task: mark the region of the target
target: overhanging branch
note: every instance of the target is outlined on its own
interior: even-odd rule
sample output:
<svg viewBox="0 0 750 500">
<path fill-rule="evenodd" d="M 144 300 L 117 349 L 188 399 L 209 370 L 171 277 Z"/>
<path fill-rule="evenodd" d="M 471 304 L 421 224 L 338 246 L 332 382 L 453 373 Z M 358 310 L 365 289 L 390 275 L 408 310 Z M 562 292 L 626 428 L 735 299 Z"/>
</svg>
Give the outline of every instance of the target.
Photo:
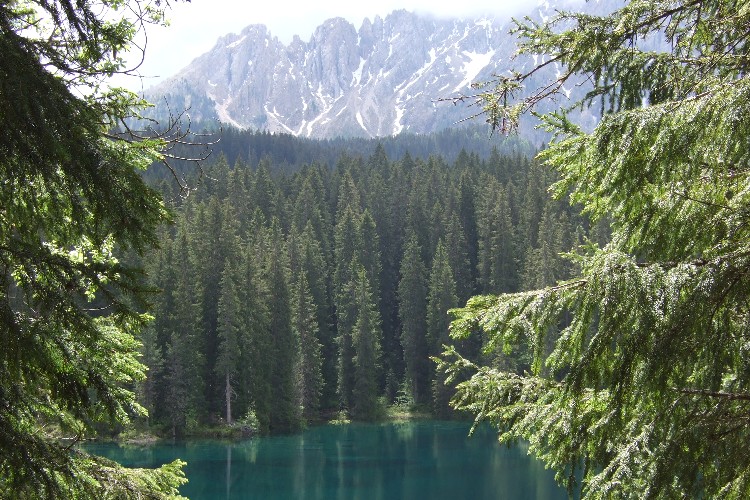
<svg viewBox="0 0 750 500">
<path fill-rule="evenodd" d="M 682 394 L 701 396 L 713 398 L 718 398 L 731 401 L 732 400 L 750 401 L 750 393 L 737 393 L 721 391 L 713 391 L 704 389 L 686 388 L 674 388 L 674 390 Z"/>
</svg>

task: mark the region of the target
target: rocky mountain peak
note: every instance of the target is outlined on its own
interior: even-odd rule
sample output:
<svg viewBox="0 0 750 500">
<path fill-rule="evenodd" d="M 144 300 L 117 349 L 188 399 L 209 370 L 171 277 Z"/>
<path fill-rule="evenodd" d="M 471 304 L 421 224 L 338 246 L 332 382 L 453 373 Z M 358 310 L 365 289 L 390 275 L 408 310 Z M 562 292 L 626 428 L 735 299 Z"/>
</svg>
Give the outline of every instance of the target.
<svg viewBox="0 0 750 500">
<path fill-rule="evenodd" d="M 213 119 L 239 127 L 281 132 L 308 137 L 361 136 L 365 137 L 388 136 L 404 131 L 427 133 L 455 125 L 470 113 L 466 108 L 438 102 L 442 98 L 470 92 L 471 82 L 491 79 L 492 75 L 502 72 L 515 49 L 515 40 L 508 35 L 506 21 L 487 18 L 471 19 L 439 19 L 398 9 L 383 18 L 365 19 L 358 30 L 344 18 L 330 18 L 315 30 L 308 43 L 296 36 L 287 47 L 263 25 L 250 25 L 239 33 L 221 37 L 212 50 L 196 59 L 176 75 L 148 91 L 146 97 L 156 103 L 168 102 L 171 109 L 188 108 L 193 120 Z M 157 107 L 156 117 L 165 112 Z"/>
</svg>

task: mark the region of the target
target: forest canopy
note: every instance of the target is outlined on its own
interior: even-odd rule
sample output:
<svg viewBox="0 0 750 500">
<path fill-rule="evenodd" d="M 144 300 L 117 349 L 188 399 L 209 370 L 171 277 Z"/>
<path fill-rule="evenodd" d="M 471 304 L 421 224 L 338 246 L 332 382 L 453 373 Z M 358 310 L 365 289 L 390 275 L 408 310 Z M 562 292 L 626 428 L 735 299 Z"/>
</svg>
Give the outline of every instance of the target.
<svg viewBox="0 0 750 500">
<path fill-rule="evenodd" d="M 593 497 L 749 497 L 750 331 L 749 325 L 750 203 L 750 2 L 739 0 L 633 1 L 603 17 L 564 12 L 544 22 L 519 21 L 520 52 L 536 56 L 537 66 L 479 87 L 475 102 L 495 130 L 513 132 L 522 113 L 536 113 L 539 102 L 560 98 L 582 80 L 592 84 L 584 99 L 539 118 L 554 138 L 540 157 L 550 172 L 521 156 L 483 159 L 461 151 L 452 166 L 438 157 L 390 159 L 380 146 L 366 159 L 344 155 L 333 169 L 312 163 L 294 174 L 273 174 L 267 158 L 250 165 L 218 159 L 203 193 L 175 203 L 176 225 L 160 226 L 171 217 L 160 193 L 145 184 L 141 173 L 156 162 L 167 163 L 170 138 L 183 140 L 185 131 L 169 125 L 165 136 L 139 135 L 126 126 L 143 103 L 131 93 L 103 85 L 103 78 L 124 69 L 119 58 L 146 24 L 163 22 L 165 0 L 14 0 L 0 3 L 0 438 L 0 497 L 155 498 L 175 496 L 184 479 L 179 461 L 153 471 L 128 469 L 80 450 L 74 445 L 96 425 L 126 425 L 148 407 L 155 422 L 177 432 L 198 423 L 252 418 L 262 431 L 290 431 L 332 409 L 365 420 L 376 417 L 380 400 L 406 399 L 448 416 L 447 401 L 497 425 L 502 441 L 528 440 L 530 450 L 557 471 L 558 480 Z M 579 106 L 601 106 L 601 119 L 591 132 L 572 124 L 565 113 Z M 426 361 L 447 343 L 444 311 L 479 293 L 454 311 L 453 340 L 436 367 Z M 520 93 L 548 65 L 559 69 L 553 81 Z M 557 197 L 572 202 L 570 208 L 544 197 L 545 181 Z M 145 257 L 151 281 L 132 263 Z M 149 298 L 161 314 L 151 321 Z M 575 245 L 566 262 L 559 255 Z"/>
<path fill-rule="evenodd" d="M 472 294 L 509 292 L 547 285 L 571 275 L 571 265 L 558 255 L 586 237 L 606 240 L 602 226 L 592 227 L 565 204 L 551 199 L 543 189 L 555 179 L 525 155 L 502 155 L 495 151 L 485 159 L 464 151 L 451 164 L 440 156 L 391 158 L 380 145 L 369 157 L 342 155 L 333 169 L 314 162 L 289 175 L 285 167 L 264 159 L 252 166 L 240 160 L 230 166 L 223 155 L 205 167 L 203 184 L 186 199 L 175 199 L 175 224 L 159 231 L 160 248 L 143 259 L 153 286 L 163 290 L 154 301 L 155 321 L 144 330 L 144 360 L 150 375 L 139 391 L 139 401 L 149 409 L 149 427 L 167 434 L 190 434 L 222 421 L 264 432 L 284 431 L 342 414 L 365 421 L 381 417 L 385 406 L 393 403 L 446 417 L 452 414 L 447 404 L 451 392 L 427 356 L 439 354 L 448 337 L 448 309 L 465 303 Z M 525 367 L 529 353 L 520 350 L 507 363 Z M 464 352 L 477 353 L 481 340 L 463 344 Z M 273 407 L 272 402 L 283 398 L 295 403 L 285 407 Z"/>
<path fill-rule="evenodd" d="M 511 371 L 473 362 L 448 348 L 440 366 L 454 376 L 468 368 L 474 375 L 459 384 L 453 404 L 497 425 L 502 441 L 529 440 L 531 452 L 557 471 L 557 479 L 591 498 L 654 497 L 750 497 L 749 413 L 750 407 L 749 228 L 750 177 L 750 2 L 738 0 L 633 1 L 604 17 L 563 12 L 541 24 L 528 19 L 516 23 L 522 53 L 540 55 L 538 66 L 525 73 L 512 73 L 475 97 L 493 127 L 511 131 L 521 113 L 532 112 L 541 100 L 560 97 L 578 77 L 591 83 L 592 89 L 583 100 L 540 118 L 555 138 L 540 156 L 561 178 L 551 189 L 557 196 L 581 205 L 590 218 L 612 220 L 612 239 L 607 245 L 584 244 L 570 256 L 582 269 L 579 277 L 534 291 L 473 297 L 464 308 L 453 310 L 452 336 L 458 340 L 484 332 L 489 338 L 486 352 L 507 353 L 523 345 L 534 353 L 529 371 Z M 601 121 L 592 132 L 584 131 L 566 118 L 566 111 L 578 106 L 602 105 Z M 558 78 L 518 99 L 518 91 L 537 69 L 548 64 L 559 67 Z"/>
</svg>

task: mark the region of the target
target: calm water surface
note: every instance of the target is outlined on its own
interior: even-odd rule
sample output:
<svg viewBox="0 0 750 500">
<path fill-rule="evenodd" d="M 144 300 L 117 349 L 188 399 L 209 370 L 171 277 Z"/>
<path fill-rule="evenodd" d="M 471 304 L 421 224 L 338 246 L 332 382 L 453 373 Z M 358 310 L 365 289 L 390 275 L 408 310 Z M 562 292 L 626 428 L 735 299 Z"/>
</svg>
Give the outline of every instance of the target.
<svg viewBox="0 0 750 500">
<path fill-rule="evenodd" d="M 178 442 L 146 447 L 131 447 L 112 444 L 93 444 L 86 447 L 88 451 L 108 457 L 128 466 L 153 467 L 180 458 L 188 462 L 185 469 L 189 482 L 180 492 L 192 499 L 329 499 L 334 500 L 457 499 L 566 499 L 565 491 L 554 483 L 553 474 L 527 455 L 524 449 L 518 446 L 510 448 L 499 445 L 494 432 L 488 427 L 479 428 L 473 437 L 467 437 L 469 424 L 453 422 L 418 421 L 405 423 L 334 425 L 313 427 L 298 435 L 256 438 L 241 442 L 199 441 Z"/>
</svg>

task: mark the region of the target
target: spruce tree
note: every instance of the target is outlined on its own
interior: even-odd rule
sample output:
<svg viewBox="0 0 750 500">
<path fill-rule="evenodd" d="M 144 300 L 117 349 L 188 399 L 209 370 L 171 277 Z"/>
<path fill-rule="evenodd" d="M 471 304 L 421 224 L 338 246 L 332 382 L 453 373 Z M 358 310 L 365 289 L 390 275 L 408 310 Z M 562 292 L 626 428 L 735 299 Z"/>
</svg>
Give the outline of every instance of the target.
<svg viewBox="0 0 750 500">
<path fill-rule="evenodd" d="M 272 178 L 270 172 L 270 160 L 262 159 L 259 164 L 253 180 L 250 199 L 252 203 L 252 210 L 259 210 L 262 214 L 265 222 L 270 223 L 272 218 L 279 215 L 277 187 Z"/>
<path fill-rule="evenodd" d="M 522 278 L 522 290 L 539 289 L 553 285 L 559 281 L 570 278 L 569 274 L 569 266 L 562 254 L 572 248 L 573 241 L 571 237 L 571 231 L 564 213 L 560 214 L 555 209 L 555 203 L 546 202 L 539 225 L 539 231 L 538 248 L 528 248 L 524 264 L 524 270 Z"/>
<path fill-rule="evenodd" d="M 455 278 L 456 286 L 456 294 L 459 302 L 464 303 L 470 297 L 474 290 L 467 248 L 465 234 L 455 213 L 448 214 L 444 223 L 445 229 L 445 248 L 452 271 Z"/>
<path fill-rule="evenodd" d="M 378 416 L 378 387 L 380 348 L 382 334 L 379 313 L 376 307 L 369 281 L 367 272 L 363 266 L 355 265 L 353 271 L 356 277 L 353 287 L 356 299 L 357 318 L 354 327 L 352 342 L 355 354 L 354 363 L 355 367 L 351 413 L 353 417 L 359 420 L 372 420 Z"/>
<path fill-rule="evenodd" d="M 445 367 L 453 374 L 462 367 L 475 367 L 473 378 L 459 385 L 454 405 L 490 419 L 499 428 L 501 441 L 529 440 L 529 451 L 557 471 L 558 480 L 573 490 L 580 478 L 584 495 L 593 498 L 747 498 L 750 494 L 750 457 L 747 453 L 750 373 L 748 369 L 748 318 L 750 235 L 748 222 L 750 137 L 750 11 L 748 3 L 722 0 L 666 1 L 634 0 L 604 16 L 561 13 L 541 23 L 529 20 L 518 24 L 521 52 L 539 55 L 539 66 L 504 78 L 480 100 L 493 127 L 512 128 L 516 118 L 548 97 L 562 94 L 581 77 L 592 85 L 588 94 L 569 108 L 602 103 L 602 117 L 590 132 L 572 122 L 566 108 L 542 116 L 555 137 L 541 157 L 561 178 L 552 188 L 557 197 L 568 197 L 595 220 L 611 219 L 612 240 L 602 247 L 590 244 L 579 251 L 580 276 L 542 289 L 508 295 L 475 297 L 457 315 L 452 332 L 462 338 L 479 329 L 485 330 L 498 350 L 525 343 L 534 354 L 528 373 L 520 374 L 480 367 L 448 349 Z M 553 60 L 560 70 L 539 88 L 516 101 L 517 89 Z M 550 354 L 544 349 L 551 334 L 555 348 Z"/>
<path fill-rule="evenodd" d="M 301 417 L 295 381 L 299 359 L 299 340 L 292 326 L 291 303 L 290 299 L 287 254 L 278 219 L 274 218 L 268 234 L 268 251 L 265 270 L 269 290 L 268 303 L 270 318 L 268 334 L 270 349 L 261 355 L 268 356 L 271 360 L 269 384 L 273 391 L 269 408 L 269 431 L 274 432 L 289 432 L 301 429 Z"/>
<path fill-rule="evenodd" d="M 218 349 L 215 371 L 224 381 L 223 392 L 225 407 L 225 420 L 227 424 L 232 424 L 233 420 L 232 411 L 232 400 L 236 397 L 235 389 L 237 385 L 241 359 L 244 348 L 242 336 L 243 325 L 242 310 L 239 294 L 238 287 L 235 281 L 239 276 L 238 269 L 231 260 L 227 259 L 221 278 L 220 287 L 220 294 L 218 304 L 218 325 L 217 329 Z"/>
<path fill-rule="evenodd" d="M 166 335 L 165 369 L 167 386 L 166 393 L 166 410 L 173 435 L 181 435 L 185 430 L 191 417 L 195 419 L 206 407 L 198 402 L 203 402 L 205 358 L 202 354 L 204 350 L 200 310 L 197 306 L 202 295 L 202 285 L 195 278 L 194 258 L 191 251 L 192 241 L 188 234 L 187 224 L 180 224 L 173 245 L 174 264 L 177 270 L 174 290 L 172 291 L 174 304 L 167 330 L 161 335 Z"/>
<path fill-rule="evenodd" d="M 309 421 L 319 418 L 320 399 L 323 385 L 322 362 L 322 348 L 318 337 L 319 331 L 316 315 L 316 309 L 305 270 L 299 270 L 293 289 L 292 318 L 292 326 L 300 344 L 300 358 L 297 370 L 297 382 L 299 394 L 299 403 L 302 408 L 304 418 Z"/>
<path fill-rule="evenodd" d="M 146 262 L 146 272 L 150 278 L 149 283 L 160 291 L 153 299 L 153 309 L 157 313 L 154 319 L 146 328 L 143 335 L 143 346 L 141 350 L 144 365 L 148 368 L 148 377 L 141 382 L 138 401 L 149 411 L 147 420 L 151 422 L 164 421 L 165 405 L 161 404 L 165 399 L 165 356 L 171 330 L 171 319 L 174 313 L 174 295 L 177 271 L 173 256 L 174 243 L 168 229 L 165 225 L 160 232 L 160 246 Z"/>
<path fill-rule="evenodd" d="M 31 0 L 0 3 L 0 114 L 3 124 L 0 146 L 0 343 L 0 498 L 98 498 L 137 495 L 157 497 L 175 495 L 183 479 L 178 461 L 153 471 L 125 468 L 50 438 L 45 429 L 52 424 L 78 441 L 95 421 L 117 425 L 127 424 L 133 416 L 144 413 L 131 388 L 146 375 L 138 356 L 138 334 L 147 321 L 147 289 L 141 269 L 120 259 L 130 251 L 140 256 L 157 242 L 156 227 L 171 218 L 158 193 L 145 185 L 141 172 L 156 160 L 168 161 L 168 142 L 161 136 L 140 139 L 117 128 L 138 112 L 144 103 L 134 94 L 102 83 L 116 71 L 126 71 L 121 56 L 149 24 L 163 22 L 164 8 L 136 0 L 104 3 L 87 0 Z"/>
<path fill-rule="evenodd" d="M 478 261 L 479 281 L 483 292 L 488 293 L 510 292 L 517 288 L 518 267 L 517 260 L 515 231 L 512 222 L 509 203 L 503 186 L 493 179 L 488 179 L 482 191 L 483 195 L 477 218 L 478 244 Z"/>
<path fill-rule="evenodd" d="M 330 217 L 326 217 L 327 212 L 326 200 L 321 190 L 315 187 L 313 178 L 309 177 L 303 181 L 302 188 L 295 201 L 292 216 L 294 226 L 299 232 L 303 231 L 308 224 L 312 227 L 315 237 L 321 244 L 322 248 L 330 251 L 331 247 L 331 228 Z"/>
<path fill-rule="evenodd" d="M 401 265 L 401 278 L 398 289 L 399 303 L 399 314 L 402 326 L 401 335 L 401 343 L 403 348 L 406 379 L 415 403 L 424 404 L 429 401 L 428 362 L 428 352 L 426 335 L 427 295 L 427 272 L 421 256 L 421 248 L 418 244 L 416 236 L 412 234 L 406 242 L 403 259 Z"/>
<path fill-rule="evenodd" d="M 268 354 L 272 348 L 270 333 L 271 314 L 270 303 L 269 277 L 265 270 L 265 262 L 257 256 L 268 255 L 269 249 L 267 231 L 256 227 L 252 231 L 250 240 L 242 252 L 242 261 L 238 278 L 240 285 L 238 290 L 243 313 L 242 358 L 240 365 L 240 382 L 237 389 L 238 405 L 243 410 L 242 417 L 249 411 L 253 412 L 259 423 L 259 432 L 264 433 L 269 431 L 270 421 L 270 402 L 273 395 L 273 389 L 271 385 L 271 372 L 273 361 Z"/>
<path fill-rule="evenodd" d="M 428 289 L 427 306 L 427 334 L 430 356 L 436 356 L 443 351 L 443 345 L 449 344 L 449 329 L 450 319 L 447 312 L 458 305 L 458 300 L 456 294 L 456 286 L 447 251 L 442 239 L 438 244 L 431 269 Z M 447 385 L 444 371 L 431 374 L 432 406 L 434 414 L 439 417 L 446 417 L 450 415 L 450 409 L 448 404 L 453 392 L 452 388 Z"/>
<path fill-rule="evenodd" d="M 198 206 L 193 229 L 194 233 L 192 241 L 193 258 L 195 273 L 192 278 L 200 283 L 201 296 L 198 301 L 201 318 L 200 328 L 201 340 L 201 352 L 204 357 L 201 376 L 204 389 L 204 402 L 201 415 L 204 420 L 210 415 L 218 415 L 222 413 L 223 394 L 221 390 L 224 386 L 224 380 L 219 378 L 215 369 L 218 352 L 218 300 L 220 296 L 221 271 L 224 267 L 229 241 L 223 232 L 230 225 L 234 225 L 234 218 L 228 206 L 223 206 L 222 201 L 215 196 L 211 196 L 203 203 Z"/>
<path fill-rule="evenodd" d="M 412 173 L 410 190 L 408 194 L 405 225 L 406 229 L 406 238 L 413 235 L 416 239 L 416 243 L 420 249 L 420 256 L 423 262 L 427 262 L 432 256 L 432 251 L 430 251 L 431 241 L 429 214 L 431 207 L 428 207 L 428 194 L 426 188 L 427 166 L 421 161 L 416 163 L 418 166 Z"/>
<path fill-rule="evenodd" d="M 473 176 L 472 172 L 468 170 L 463 170 L 459 176 L 458 185 L 458 201 L 457 214 L 466 239 L 470 268 L 472 275 L 472 283 L 478 283 L 478 241 L 477 218 L 476 203 L 477 195 L 476 188 L 479 184 Z"/>
<path fill-rule="evenodd" d="M 333 282 L 334 302 L 336 310 L 336 319 L 338 354 L 338 391 L 341 404 L 346 408 L 351 408 L 354 377 L 352 334 L 356 318 L 356 304 L 352 286 L 354 279 L 352 272 L 352 266 L 356 258 L 358 235 L 356 218 L 351 207 L 344 205 L 344 211 L 337 222 L 335 237 L 336 244 L 335 253 L 336 266 L 334 272 Z"/>
<path fill-rule="evenodd" d="M 399 335 L 398 298 L 398 290 L 400 263 L 403 252 L 403 244 L 406 214 L 404 210 L 408 198 L 409 184 L 408 175 L 403 165 L 413 164 L 408 152 L 400 162 L 395 162 L 391 164 L 387 181 L 388 189 L 386 195 L 386 213 L 382 221 L 376 219 L 382 248 L 381 257 L 382 264 L 381 281 L 382 294 L 380 298 L 383 325 L 383 349 L 384 353 L 383 366 L 387 395 L 391 400 L 395 397 L 403 377 L 403 357 Z"/>
<path fill-rule="evenodd" d="M 155 421 L 159 411 L 163 410 L 163 405 L 159 404 L 166 400 L 160 392 L 164 384 L 164 350 L 158 343 L 156 330 L 153 325 L 149 325 L 144 328 L 141 338 L 142 346 L 140 350 L 142 362 L 148 368 L 148 376 L 143 380 L 137 384 L 136 389 L 137 400 L 148 412 L 145 416 L 145 421 L 148 426 Z"/>
<path fill-rule="evenodd" d="M 357 248 L 357 257 L 358 261 L 364 268 L 367 275 L 367 279 L 373 294 L 373 299 L 380 312 L 379 306 L 381 293 L 381 275 L 380 242 L 375 222 L 370 213 L 369 210 L 365 210 L 359 222 Z"/>
<path fill-rule="evenodd" d="M 322 352 L 322 381 L 320 403 L 323 408 L 334 408 L 339 404 L 336 397 L 337 379 L 337 349 L 334 331 L 333 307 L 329 290 L 331 277 L 327 263 L 320 244 L 316 238 L 312 226 L 308 223 L 299 239 L 300 250 L 300 266 L 299 273 L 304 273 L 307 279 L 315 309 L 315 320 Z"/>
</svg>

